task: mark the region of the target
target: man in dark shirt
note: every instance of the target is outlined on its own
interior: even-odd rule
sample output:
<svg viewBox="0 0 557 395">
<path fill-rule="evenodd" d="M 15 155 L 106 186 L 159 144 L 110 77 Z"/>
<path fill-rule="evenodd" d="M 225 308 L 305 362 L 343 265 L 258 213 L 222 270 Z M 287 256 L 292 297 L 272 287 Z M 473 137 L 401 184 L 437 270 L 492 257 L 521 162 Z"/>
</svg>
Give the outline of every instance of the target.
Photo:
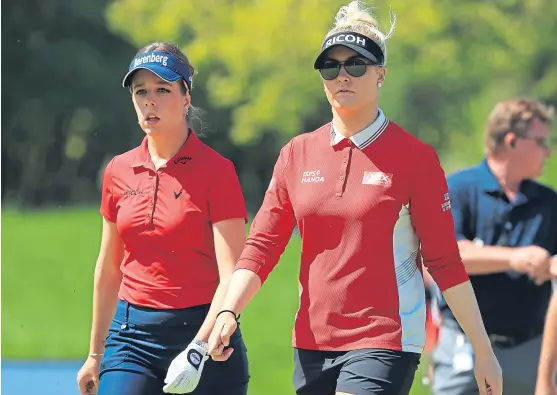
<svg viewBox="0 0 557 395">
<path fill-rule="evenodd" d="M 534 393 L 545 316 L 551 293 L 550 257 L 557 254 L 557 192 L 532 180 L 542 174 L 545 161 L 551 154 L 549 146 L 550 128 L 553 116 L 550 110 L 535 100 L 518 98 L 498 103 L 490 115 L 486 130 L 486 158 L 477 165 L 460 171 L 448 177 L 448 181 L 456 234 L 462 258 L 468 272 L 477 297 L 485 326 L 502 369 L 505 395 L 525 395 Z M 459 395 L 478 394 L 473 368 L 474 355 L 471 347 L 446 303 L 441 299 L 439 303 L 442 319 L 438 344 L 432 356 L 434 372 L 433 389 L 435 395 Z"/>
</svg>

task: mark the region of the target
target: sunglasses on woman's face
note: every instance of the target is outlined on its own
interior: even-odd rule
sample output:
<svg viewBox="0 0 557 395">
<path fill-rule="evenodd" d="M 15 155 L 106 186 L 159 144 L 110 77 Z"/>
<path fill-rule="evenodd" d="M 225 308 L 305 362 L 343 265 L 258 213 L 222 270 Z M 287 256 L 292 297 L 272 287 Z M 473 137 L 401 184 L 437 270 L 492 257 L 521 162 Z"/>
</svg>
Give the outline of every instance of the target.
<svg viewBox="0 0 557 395">
<path fill-rule="evenodd" d="M 342 66 L 350 76 L 355 77 L 359 77 L 363 76 L 366 72 L 368 65 L 374 65 L 374 63 L 365 60 L 361 58 L 351 58 L 344 62 L 340 62 L 336 60 L 329 60 L 325 61 L 319 71 L 321 75 L 324 80 L 332 80 L 338 77 Z"/>
</svg>

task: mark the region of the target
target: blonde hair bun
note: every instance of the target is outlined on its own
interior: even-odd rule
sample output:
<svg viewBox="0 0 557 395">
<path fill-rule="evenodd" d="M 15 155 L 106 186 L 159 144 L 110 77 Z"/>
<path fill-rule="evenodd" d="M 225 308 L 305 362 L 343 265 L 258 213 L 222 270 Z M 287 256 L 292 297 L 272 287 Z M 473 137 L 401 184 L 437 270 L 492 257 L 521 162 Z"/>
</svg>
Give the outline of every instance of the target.
<svg viewBox="0 0 557 395">
<path fill-rule="evenodd" d="M 333 28 L 327 33 L 327 37 L 334 34 L 342 32 L 355 32 L 366 36 L 374 41 L 382 50 L 384 57 L 384 62 L 386 65 L 387 55 L 387 49 L 386 42 L 394 33 L 396 22 L 396 15 L 391 9 L 390 16 L 390 27 L 387 33 L 382 32 L 379 28 L 378 23 L 371 9 L 364 6 L 360 0 L 353 0 L 348 4 L 340 7 L 336 15 Z"/>
</svg>

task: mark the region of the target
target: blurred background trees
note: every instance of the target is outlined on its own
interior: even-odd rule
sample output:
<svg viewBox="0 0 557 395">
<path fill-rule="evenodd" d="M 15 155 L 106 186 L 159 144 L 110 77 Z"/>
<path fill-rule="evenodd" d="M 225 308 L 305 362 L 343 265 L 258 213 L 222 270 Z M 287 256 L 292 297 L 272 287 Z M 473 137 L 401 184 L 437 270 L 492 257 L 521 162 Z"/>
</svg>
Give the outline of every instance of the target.
<svg viewBox="0 0 557 395">
<path fill-rule="evenodd" d="M 312 69 L 313 61 L 340 5 L 349 1 L 327 0 L 166 0 L 160 3 L 147 0 L 94 1 L 76 0 L 8 0 L 3 2 L 2 135 L 2 201 L 10 205 L 33 207 L 99 204 L 98 175 L 110 157 L 136 146 L 142 138 L 128 93 L 119 84 L 136 49 L 154 40 L 178 42 L 198 69 L 194 78 L 193 103 L 205 111 L 202 121 L 194 126 L 211 146 L 235 162 L 251 212 L 258 209 L 280 147 L 292 136 L 313 130 L 330 119 L 330 112 L 318 73 Z M 518 95 L 530 95 L 557 106 L 557 3 L 553 0 L 450 1 L 446 0 L 375 0 L 374 4 L 381 26 L 388 30 L 390 6 L 397 15 L 396 32 L 389 42 L 389 68 L 380 103 L 387 116 L 436 148 L 448 173 L 460 166 L 472 164 L 481 158 L 484 121 L 496 101 Z M 550 160 L 544 180 L 557 187 L 557 159 Z"/>
<path fill-rule="evenodd" d="M 235 162 L 251 216 L 258 209 L 280 148 L 294 135 L 311 131 L 330 120 L 331 115 L 318 73 L 311 66 L 338 8 L 348 0 L 6 0 L 2 4 L 2 229 L 2 393 L 20 394 L 21 381 L 36 376 L 38 370 L 4 373 L 6 359 L 81 359 L 87 352 L 90 325 L 94 260 L 100 240 L 99 189 L 100 174 L 109 158 L 137 146 L 143 137 L 127 90 L 121 87 L 121 80 L 137 48 L 153 41 L 171 41 L 181 45 L 198 70 L 194 78 L 193 103 L 206 112 L 193 126 L 209 145 Z M 383 28 L 388 30 L 390 5 L 398 17 L 395 34 L 389 42 L 389 68 L 380 103 L 387 116 L 436 148 L 447 173 L 476 162 L 483 156 L 482 137 L 486 118 L 496 101 L 523 94 L 557 105 L 557 1 L 553 0 L 374 0 L 377 15 Z M 251 395 L 282 395 L 291 391 L 292 350 L 289 336 L 298 304 L 297 274 L 299 263 L 300 239 L 294 236 L 267 286 L 248 308 L 242 326 L 253 364 Z M 46 378 L 37 380 L 41 394 L 73 394 L 77 367 L 69 368 L 65 377 L 48 369 Z M 557 156 L 548 162 L 544 180 L 557 189 Z M 413 395 L 427 394 L 426 387 L 414 386 Z"/>
</svg>

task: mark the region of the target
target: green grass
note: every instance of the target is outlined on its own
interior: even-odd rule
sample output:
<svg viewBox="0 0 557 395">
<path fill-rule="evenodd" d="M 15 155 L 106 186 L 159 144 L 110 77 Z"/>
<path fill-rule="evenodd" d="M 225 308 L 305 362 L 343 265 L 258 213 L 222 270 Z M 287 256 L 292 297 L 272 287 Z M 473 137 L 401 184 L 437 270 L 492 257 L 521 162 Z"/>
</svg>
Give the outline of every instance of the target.
<svg viewBox="0 0 557 395">
<path fill-rule="evenodd" d="M 71 209 L 34 212 L 3 211 L 2 216 L 2 358 L 13 359 L 82 359 L 87 352 L 91 315 L 93 269 L 99 246 L 102 219 L 95 209 Z M 292 364 L 291 332 L 298 303 L 297 275 L 299 267 L 300 240 L 294 236 L 279 264 L 270 276 L 267 283 L 242 315 L 242 328 L 249 352 L 251 376 L 250 395 L 284 395 L 293 393 L 291 382 Z M 430 393 L 417 382 L 413 387 L 412 395 L 425 395 Z"/>
</svg>

